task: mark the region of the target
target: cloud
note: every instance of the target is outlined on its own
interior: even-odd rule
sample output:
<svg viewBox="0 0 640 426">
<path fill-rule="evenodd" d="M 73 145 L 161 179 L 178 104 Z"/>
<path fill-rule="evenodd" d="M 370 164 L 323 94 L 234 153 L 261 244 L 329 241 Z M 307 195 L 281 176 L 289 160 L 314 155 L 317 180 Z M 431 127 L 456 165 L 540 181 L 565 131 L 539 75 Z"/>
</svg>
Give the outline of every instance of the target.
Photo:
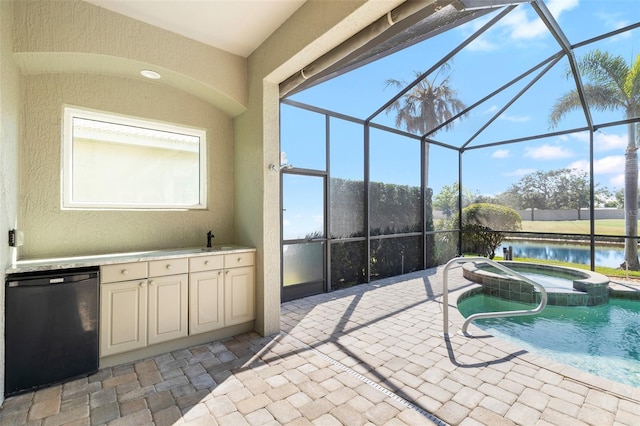
<svg viewBox="0 0 640 426">
<path fill-rule="evenodd" d="M 576 169 L 581 170 L 587 172 L 589 172 L 589 162 L 585 160 L 580 160 L 572 163 L 567 166 L 568 169 Z"/>
<path fill-rule="evenodd" d="M 594 147 L 597 151 L 620 150 L 625 150 L 627 145 L 628 141 L 627 135 L 621 135 L 609 134 L 598 132 L 594 134 Z"/>
<path fill-rule="evenodd" d="M 556 20 L 557 22 L 560 18 L 561 14 L 565 12 L 573 9 L 579 5 L 579 0 L 550 0 L 546 3 L 547 7 Z"/>
<path fill-rule="evenodd" d="M 570 150 L 561 147 L 548 145 L 544 145 L 535 148 L 529 147 L 525 148 L 524 156 L 538 160 L 549 160 L 563 158 L 568 158 L 574 156 L 574 153 Z"/>
<path fill-rule="evenodd" d="M 625 27 L 634 22 L 625 15 L 620 13 L 601 12 L 595 14 L 595 17 L 602 22 L 602 28 L 612 31 Z M 633 31 L 626 31 L 607 39 L 607 44 L 615 44 L 632 37 Z"/>
<path fill-rule="evenodd" d="M 502 21 L 511 37 L 509 38 L 516 40 L 530 40 L 538 38 L 544 34 L 549 33 L 543 22 L 536 17 L 529 19 L 526 12 L 523 8 L 518 8 L 505 17 Z"/>
<path fill-rule="evenodd" d="M 496 50 L 500 47 L 499 45 L 490 41 L 484 36 L 480 36 L 474 40 L 469 44 L 467 48 L 472 51 L 483 52 L 488 52 Z"/>
<path fill-rule="evenodd" d="M 496 50 L 503 47 L 513 47 L 514 42 L 522 43 L 522 47 L 529 47 L 528 42 L 550 36 L 548 29 L 531 8 L 524 5 L 522 5 L 513 10 L 497 23 L 494 26 L 490 32 L 484 34 L 472 42 L 467 48 L 476 51 L 489 51 Z M 550 0 L 546 3 L 548 9 L 558 22 L 562 14 L 578 6 L 579 0 Z M 476 20 L 471 28 L 474 32 L 487 22 L 488 18 L 486 19 Z"/>
<path fill-rule="evenodd" d="M 509 150 L 501 149 L 497 150 L 490 156 L 493 158 L 507 158 L 511 155 L 510 154 Z"/>
<path fill-rule="evenodd" d="M 625 165 L 625 159 L 623 155 L 617 156 L 610 156 L 599 159 L 594 161 L 594 174 L 616 174 L 624 171 Z"/>
<path fill-rule="evenodd" d="M 509 115 L 502 113 L 497 119 L 513 122 L 526 122 L 530 120 L 531 116 L 525 116 Z M 493 105 L 485 109 L 482 113 L 483 115 L 487 115 L 496 113 L 499 109 L 497 105 Z"/>
<path fill-rule="evenodd" d="M 599 12 L 595 16 L 602 21 L 603 27 L 612 30 L 616 30 L 624 27 L 629 25 L 632 22 L 624 16 L 619 13 Z M 632 33 L 626 32 L 625 35 L 630 37 Z"/>
<path fill-rule="evenodd" d="M 490 114 L 495 112 L 498 111 L 498 107 L 495 105 L 493 105 L 491 106 L 482 113 L 485 115 Z"/>
<path fill-rule="evenodd" d="M 611 187 L 616 188 L 624 187 L 624 166 L 625 160 L 623 155 L 619 155 L 617 156 L 609 156 L 598 159 L 594 161 L 594 173 L 598 179 L 603 181 L 605 180 L 603 175 L 609 175 L 608 183 Z M 567 166 L 567 168 L 574 169 L 578 169 L 588 173 L 589 171 L 589 164 L 588 160 L 581 160 L 572 163 Z"/>
<path fill-rule="evenodd" d="M 575 140 L 588 143 L 589 141 L 589 134 L 588 130 L 583 132 L 571 133 L 571 134 L 559 136 L 559 138 L 563 141 L 568 141 L 572 139 Z"/>
<path fill-rule="evenodd" d="M 624 173 L 622 173 L 612 177 L 609 181 L 610 185 L 614 187 L 624 187 L 625 184 Z"/>
<path fill-rule="evenodd" d="M 517 170 L 510 172 L 505 173 L 502 175 L 507 176 L 516 176 L 514 177 L 524 176 L 533 173 L 537 171 L 536 169 L 517 169 Z"/>
<path fill-rule="evenodd" d="M 518 116 L 516 115 L 512 116 L 505 114 L 501 114 L 499 117 L 500 120 L 504 120 L 507 121 L 520 123 L 521 122 L 525 122 L 529 121 L 531 117 L 529 116 Z"/>
<path fill-rule="evenodd" d="M 505 17 L 505 22 L 508 26 L 510 30 L 512 39 L 519 40 L 531 40 L 540 38 L 550 33 L 544 24 L 537 15 L 531 15 L 531 20 L 523 8 L 518 8 Z M 579 0 L 549 0 L 546 4 L 550 12 L 554 17 L 556 21 L 559 21 L 562 14 L 578 6 Z"/>
<path fill-rule="evenodd" d="M 601 152 L 613 150 L 624 151 L 628 142 L 626 133 L 621 135 L 617 134 L 610 134 L 600 131 L 594 132 L 594 147 L 595 151 Z M 564 135 L 558 138 L 564 141 L 573 140 L 588 143 L 589 141 L 589 131 L 575 133 L 568 135 Z"/>
<path fill-rule="evenodd" d="M 594 172 L 596 175 L 609 174 L 618 174 L 624 171 L 624 165 L 625 161 L 624 156 L 608 156 L 594 161 Z M 581 160 L 572 163 L 566 167 L 573 169 L 577 169 L 589 172 L 589 160 Z"/>
</svg>

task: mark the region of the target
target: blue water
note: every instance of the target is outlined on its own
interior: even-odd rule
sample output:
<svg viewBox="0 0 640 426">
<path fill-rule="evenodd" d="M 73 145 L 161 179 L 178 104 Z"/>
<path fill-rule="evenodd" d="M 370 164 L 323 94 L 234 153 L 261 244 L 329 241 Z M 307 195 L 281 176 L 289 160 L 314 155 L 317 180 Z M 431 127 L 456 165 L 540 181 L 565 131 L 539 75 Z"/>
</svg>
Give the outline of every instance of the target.
<svg viewBox="0 0 640 426">
<path fill-rule="evenodd" d="M 573 280 L 561 277 L 553 276 L 548 274 L 525 272 L 520 271 L 519 273 L 527 278 L 532 280 L 537 283 L 541 284 L 547 291 L 569 292 L 573 292 Z"/>
<path fill-rule="evenodd" d="M 497 256 L 501 256 L 503 247 L 513 246 L 513 256 L 536 259 L 554 260 L 572 263 L 590 265 L 590 246 L 588 245 L 554 243 L 546 242 L 514 241 L 505 241 L 496 251 Z M 624 261 L 624 250 L 623 246 L 599 246 L 595 248 L 595 265 L 600 266 L 616 268 L 620 266 Z"/>
<path fill-rule="evenodd" d="M 594 307 L 572 307 L 548 306 L 538 315 L 477 320 L 473 323 L 490 334 L 511 342 L 515 345 L 531 352 L 537 353 L 563 364 L 569 365 L 587 372 L 636 387 L 640 387 L 640 301 L 633 301 L 622 299 L 610 299 L 610 304 Z M 476 295 L 460 301 L 458 308 L 465 317 L 477 312 L 523 309 L 530 309 L 530 305 L 482 295 Z"/>
</svg>

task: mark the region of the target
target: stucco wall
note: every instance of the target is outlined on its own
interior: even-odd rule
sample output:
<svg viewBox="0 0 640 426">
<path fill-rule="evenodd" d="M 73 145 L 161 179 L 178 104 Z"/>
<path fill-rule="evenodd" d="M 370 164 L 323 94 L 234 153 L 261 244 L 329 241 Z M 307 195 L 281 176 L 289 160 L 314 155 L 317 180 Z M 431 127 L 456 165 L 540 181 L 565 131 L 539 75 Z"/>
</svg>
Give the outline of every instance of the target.
<svg viewBox="0 0 640 426">
<path fill-rule="evenodd" d="M 20 256 L 26 258 L 90 254 L 205 245 L 207 230 L 213 229 L 217 242 L 233 242 L 233 136 L 232 121 L 227 115 L 192 95 L 150 82 L 120 77 L 70 74 L 49 74 L 45 75 L 28 75 L 23 78 L 24 98 L 24 136 L 21 146 L 19 215 L 21 227 L 25 233 L 25 243 Z M 62 211 L 60 204 L 60 172 L 62 108 L 65 104 L 170 122 L 207 129 L 209 164 L 209 210 L 187 211 Z"/>
<path fill-rule="evenodd" d="M 17 214 L 17 191 L 18 146 L 20 127 L 20 77 L 19 72 L 12 58 L 12 31 L 13 27 L 12 16 L 13 3 L 0 0 L 0 231 L 0 258 L 4 267 L 0 269 L 0 398 L 1 402 L 4 394 L 4 362 L 5 358 L 4 335 L 4 282 L 5 278 L 4 269 L 9 266 L 15 254 L 15 249 L 10 249 L 4 239 L 8 230 L 16 226 Z"/>
<path fill-rule="evenodd" d="M 246 59 L 79 0 L 57 1 L 24 0 L 13 3 L 14 47 L 13 58 L 24 76 L 22 83 L 24 94 L 22 105 L 25 117 L 21 144 L 19 217 L 20 227 L 25 233 L 25 245 L 20 250 L 20 258 L 78 255 L 148 249 L 203 245 L 206 241 L 206 232 L 212 228 L 218 243 L 234 242 L 233 124 L 232 117 L 246 109 Z M 125 211 L 61 211 L 60 206 L 60 156 L 62 107 L 64 103 L 116 113 L 204 128 L 208 131 L 209 177 L 209 209 L 204 211 L 155 212 Z M 154 83 L 139 76 L 141 68 L 151 68 L 161 72 L 163 78 Z"/>
</svg>

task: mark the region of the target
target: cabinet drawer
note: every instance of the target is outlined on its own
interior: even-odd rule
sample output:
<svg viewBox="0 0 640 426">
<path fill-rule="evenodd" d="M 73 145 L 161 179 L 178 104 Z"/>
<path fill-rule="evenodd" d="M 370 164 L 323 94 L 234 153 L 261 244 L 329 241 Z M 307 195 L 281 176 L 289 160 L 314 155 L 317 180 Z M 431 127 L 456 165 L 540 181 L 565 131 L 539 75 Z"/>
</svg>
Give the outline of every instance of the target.
<svg viewBox="0 0 640 426">
<path fill-rule="evenodd" d="M 188 258 L 177 258 L 175 259 L 170 259 L 154 261 L 149 261 L 149 277 L 163 276 L 187 273 L 188 271 Z"/>
<path fill-rule="evenodd" d="M 141 279 L 147 277 L 147 262 L 133 262 L 131 263 L 127 263 L 108 265 L 104 265 L 100 267 L 100 279 L 102 283 L 106 283 Z"/>
<path fill-rule="evenodd" d="M 224 256 L 220 255 L 213 255 L 211 256 L 205 256 L 193 257 L 189 259 L 189 272 L 196 272 L 209 270 L 222 269 L 224 266 Z"/>
<path fill-rule="evenodd" d="M 248 253 L 244 253 L 226 254 L 224 257 L 224 264 L 225 268 L 229 268 L 249 266 L 254 265 L 254 253 L 250 252 Z"/>
</svg>

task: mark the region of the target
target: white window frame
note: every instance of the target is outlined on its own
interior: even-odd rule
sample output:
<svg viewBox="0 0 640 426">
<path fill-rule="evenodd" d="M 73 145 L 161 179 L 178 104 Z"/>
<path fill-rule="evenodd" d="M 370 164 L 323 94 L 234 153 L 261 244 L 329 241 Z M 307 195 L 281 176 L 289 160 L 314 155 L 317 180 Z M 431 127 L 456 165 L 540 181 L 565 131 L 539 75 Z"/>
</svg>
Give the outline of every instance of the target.
<svg viewBox="0 0 640 426">
<path fill-rule="evenodd" d="M 194 210 L 207 209 L 207 168 L 207 149 L 206 130 L 174 124 L 88 109 L 63 104 L 63 126 L 61 162 L 61 205 L 63 210 L 77 209 L 82 210 Z M 159 204 L 92 202 L 73 200 L 73 122 L 74 118 L 79 118 L 142 128 L 199 137 L 199 202 L 195 204 Z"/>
</svg>

